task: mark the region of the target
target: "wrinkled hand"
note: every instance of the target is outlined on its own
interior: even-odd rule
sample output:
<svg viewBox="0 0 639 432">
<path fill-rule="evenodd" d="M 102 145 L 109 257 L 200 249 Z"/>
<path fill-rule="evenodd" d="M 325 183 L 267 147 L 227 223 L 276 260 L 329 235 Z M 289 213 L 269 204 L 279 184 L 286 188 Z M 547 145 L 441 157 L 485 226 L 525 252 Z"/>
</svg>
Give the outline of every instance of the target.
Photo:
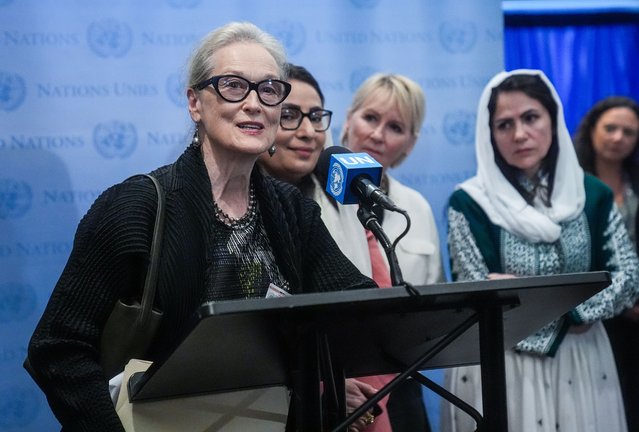
<svg viewBox="0 0 639 432">
<path fill-rule="evenodd" d="M 366 383 L 357 380 L 353 378 L 348 378 L 345 383 L 346 393 L 346 401 L 347 413 L 349 414 L 364 403 L 377 392 L 377 389 Z M 360 432 L 365 430 L 369 425 L 366 421 L 372 414 L 372 408 L 366 414 L 359 418 L 348 428 L 348 432 Z"/>
</svg>

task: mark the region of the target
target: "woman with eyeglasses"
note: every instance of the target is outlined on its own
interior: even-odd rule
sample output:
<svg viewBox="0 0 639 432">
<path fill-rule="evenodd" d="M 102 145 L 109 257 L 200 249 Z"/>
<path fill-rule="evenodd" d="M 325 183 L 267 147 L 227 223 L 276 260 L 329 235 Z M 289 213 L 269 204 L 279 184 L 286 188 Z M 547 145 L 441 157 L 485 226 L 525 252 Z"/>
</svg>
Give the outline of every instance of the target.
<svg viewBox="0 0 639 432">
<path fill-rule="evenodd" d="M 289 64 L 288 69 L 291 92 L 282 106 L 282 113 L 275 143 L 269 152 L 262 155 L 258 163 L 268 175 L 297 186 L 304 195 L 325 202 L 320 197 L 323 193 L 323 189 L 313 172 L 322 150 L 326 144 L 332 113 L 324 108 L 324 96 L 316 79 L 305 67 Z M 369 385 L 350 378 L 346 383 L 347 397 L 347 411 L 350 413 L 375 393 L 375 389 Z M 375 420 L 373 409 L 351 426 L 350 430 L 368 430 Z"/>
<path fill-rule="evenodd" d="M 320 219 L 320 209 L 312 200 L 304 198 L 297 188 L 265 176 L 255 166 L 256 160 L 274 144 L 284 102 L 290 91 L 283 48 L 275 38 L 249 23 L 230 23 L 208 34 L 195 50 L 190 63 L 187 93 L 189 113 L 196 127 L 192 142 L 176 162 L 151 172 L 162 185 L 167 200 L 156 306 L 164 312 L 160 327 L 146 358 L 153 361 L 161 357 L 179 339 L 182 326 L 202 304 L 211 301 L 265 297 L 270 289 L 290 294 L 373 287 L 373 281 L 360 273 L 339 250 Z M 132 179 L 116 185 L 103 192 L 80 222 L 71 255 L 28 346 L 28 355 L 36 380 L 65 431 L 124 431 L 108 390 L 108 379 L 100 363 L 100 338 L 103 327 L 118 298 L 139 290 L 146 267 L 157 204 L 156 192 L 148 178 Z"/>
<path fill-rule="evenodd" d="M 325 185 L 321 184 L 314 170 L 321 152 L 325 146 L 332 113 L 324 108 L 324 96 L 317 81 L 304 67 L 289 64 L 289 81 L 292 87 L 289 96 L 283 104 L 280 125 L 275 142 L 276 153 L 262 155 L 259 162 L 268 174 L 298 186 L 306 196 L 313 198 L 322 207 L 322 218 L 343 251 L 348 250 L 347 256 L 358 261 L 360 270 L 365 274 L 371 275 L 371 265 L 368 259 L 369 250 L 363 228 L 355 214 L 356 206 L 340 206 L 324 192 Z M 375 409 L 368 412 L 354 424 L 354 430 L 364 430 L 372 432 L 429 430 L 421 392 L 421 386 L 410 383 L 400 387 L 383 400 L 382 406 L 386 407 L 387 398 L 391 400 L 391 411 Z M 407 100 L 420 100 L 421 93 L 409 94 L 402 83 L 406 78 L 395 75 L 373 77 L 356 98 L 365 99 L 362 105 L 352 109 L 357 114 L 360 108 L 371 109 L 368 96 L 386 98 L 384 112 L 388 111 L 402 119 L 413 114 L 413 104 Z M 387 376 L 350 379 L 346 382 L 347 409 L 351 411 L 362 404 L 394 376 Z M 428 272 L 428 267 L 423 259 L 416 263 L 404 258 L 410 281 L 420 285 L 438 280 L 442 274 L 440 265 L 430 264 L 436 268 L 428 277 L 422 275 L 424 271 Z M 432 213 L 423 211 L 424 198 L 415 199 L 415 194 L 408 194 L 413 201 L 409 208 L 416 210 L 410 214 L 424 218 L 416 228 L 418 235 L 433 225 Z M 403 203 L 406 198 L 401 186 L 394 189 L 392 197 Z M 436 246 L 430 252 L 438 261 L 439 242 L 435 231 L 434 237 Z M 407 132 L 405 142 L 407 146 L 412 145 L 412 132 Z M 424 109 L 415 114 L 421 123 Z M 385 272 L 390 278 L 388 267 Z"/>
<path fill-rule="evenodd" d="M 276 137 L 274 145 L 268 153 L 261 156 L 259 162 L 268 174 L 280 180 L 286 181 L 299 187 L 305 195 L 312 197 L 314 188 L 319 185 L 311 175 L 317 163 L 319 156 L 325 145 L 332 116 L 332 112 L 324 108 L 324 96 L 317 81 L 308 70 L 301 66 L 289 64 L 288 68 L 291 91 L 287 99 L 283 102 L 279 128 Z"/>
</svg>

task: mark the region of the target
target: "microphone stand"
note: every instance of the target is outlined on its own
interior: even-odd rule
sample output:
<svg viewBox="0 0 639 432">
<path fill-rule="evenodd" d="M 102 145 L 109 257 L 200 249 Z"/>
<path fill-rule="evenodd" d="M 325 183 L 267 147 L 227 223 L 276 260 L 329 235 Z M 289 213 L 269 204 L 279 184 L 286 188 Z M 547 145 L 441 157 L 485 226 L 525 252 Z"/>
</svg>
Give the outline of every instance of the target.
<svg viewBox="0 0 639 432">
<path fill-rule="evenodd" d="M 362 225 L 373 233 L 384 249 L 389 263 L 391 280 L 393 286 L 408 285 L 404 281 L 395 251 L 395 247 L 390 241 L 388 237 L 379 223 L 377 218 L 373 211 L 365 204 L 360 204 L 357 215 Z"/>
</svg>

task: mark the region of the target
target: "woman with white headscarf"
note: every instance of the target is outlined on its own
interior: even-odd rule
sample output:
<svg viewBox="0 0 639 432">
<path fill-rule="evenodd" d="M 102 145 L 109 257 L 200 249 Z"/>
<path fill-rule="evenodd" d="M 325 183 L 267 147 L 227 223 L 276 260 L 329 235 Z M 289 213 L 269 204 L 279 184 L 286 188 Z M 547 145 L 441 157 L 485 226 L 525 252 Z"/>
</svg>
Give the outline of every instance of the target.
<svg viewBox="0 0 639 432">
<path fill-rule="evenodd" d="M 624 411 L 613 355 L 601 320 L 615 316 L 634 303 L 638 296 L 639 264 L 610 189 L 597 179 L 584 173 L 580 167 L 563 116 L 562 105 L 553 86 L 542 72 L 537 70 L 517 70 L 497 74 L 484 89 L 478 108 L 476 136 L 477 175 L 460 185 L 450 198 L 448 213 L 449 230 L 448 237 L 452 275 L 455 280 L 476 280 L 606 270 L 611 274 L 612 284 L 573 310 L 521 341 L 505 354 L 509 431 L 609 431 L 626 432 Z M 450 369 L 446 375 L 446 385 L 453 393 L 481 410 L 481 384 L 479 367 L 473 366 Z M 474 421 L 450 405 L 443 412 L 442 431 L 471 431 L 475 429 Z"/>
</svg>

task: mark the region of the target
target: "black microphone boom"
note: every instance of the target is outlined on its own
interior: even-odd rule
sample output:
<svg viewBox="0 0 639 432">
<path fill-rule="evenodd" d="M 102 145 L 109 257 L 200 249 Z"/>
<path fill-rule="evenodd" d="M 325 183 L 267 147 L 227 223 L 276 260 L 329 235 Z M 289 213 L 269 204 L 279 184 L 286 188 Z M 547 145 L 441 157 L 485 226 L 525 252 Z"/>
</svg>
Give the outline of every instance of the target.
<svg viewBox="0 0 639 432">
<path fill-rule="evenodd" d="M 381 226 L 372 210 L 364 206 L 360 206 L 357 212 L 357 215 L 362 225 L 373 233 L 375 237 L 381 244 L 386 254 L 389 263 L 391 280 L 394 287 L 405 284 L 394 248 L 392 244 Z"/>
<path fill-rule="evenodd" d="M 401 211 L 390 198 L 368 178 L 364 176 L 357 176 L 351 184 L 351 189 L 367 204 L 372 205 L 377 204 L 391 211 Z"/>
</svg>

